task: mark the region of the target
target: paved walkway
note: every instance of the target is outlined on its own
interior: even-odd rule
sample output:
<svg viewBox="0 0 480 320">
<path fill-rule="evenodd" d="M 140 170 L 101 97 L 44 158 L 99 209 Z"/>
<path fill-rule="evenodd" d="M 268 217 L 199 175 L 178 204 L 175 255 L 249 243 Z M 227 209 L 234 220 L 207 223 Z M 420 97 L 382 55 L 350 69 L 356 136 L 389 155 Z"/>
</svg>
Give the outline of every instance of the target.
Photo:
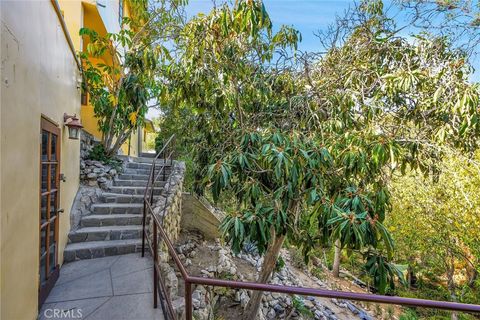
<svg viewBox="0 0 480 320">
<path fill-rule="evenodd" d="M 164 320 L 163 314 L 159 306 L 158 310 L 153 308 L 153 263 L 150 257 L 141 258 L 139 253 L 85 260 L 64 264 L 61 269 L 59 278 L 39 313 L 39 320 L 54 319 L 53 312 L 64 312 L 63 319 L 102 320 Z"/>
</svg>

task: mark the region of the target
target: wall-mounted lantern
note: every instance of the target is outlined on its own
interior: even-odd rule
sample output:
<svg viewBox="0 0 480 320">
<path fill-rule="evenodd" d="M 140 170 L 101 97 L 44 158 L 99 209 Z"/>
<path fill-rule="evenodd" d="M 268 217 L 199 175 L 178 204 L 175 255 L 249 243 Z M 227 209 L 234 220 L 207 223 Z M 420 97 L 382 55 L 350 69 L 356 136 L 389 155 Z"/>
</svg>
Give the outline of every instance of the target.
<svg viewBox="0 0 480 320">
<path fill-rule="evenodd" d="M 64 113 L 64 125 L 68 127 L 69 135 L 69 139 L 73 139 L 78 140 L 79 138 L 80 129 L 84 127 L 74 113 L 73 117 Z"/>
</svg>

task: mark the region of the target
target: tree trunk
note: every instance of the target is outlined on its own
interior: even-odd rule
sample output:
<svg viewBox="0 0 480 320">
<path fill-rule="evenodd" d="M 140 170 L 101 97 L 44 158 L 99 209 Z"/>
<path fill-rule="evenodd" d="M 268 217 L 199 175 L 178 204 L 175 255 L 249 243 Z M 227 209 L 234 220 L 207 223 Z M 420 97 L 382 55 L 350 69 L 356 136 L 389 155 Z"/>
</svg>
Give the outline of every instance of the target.
<svg viewBox="0 0 480 320">
<path fill-rule="evenodd" d="M 117 139 L 112 147 L 108 146 L 109 147 L 105 146 L 105 151 L 106 155 L 110 157 L 116 155 L 118 151 L 123 144 L 131 135 L 133 131 L 133 129 L 129 129 L 129 130 L 123 133 L 119 136 L 118 135 Z"/>
<path fill-rule="evenodd" d="M 454 256 L 452 256 L 447 264 L 447 283 L 448 289 L 450 293 L 452 303 L 453 302 L 457 302 L 456 290 L 456 286 L 454 278 L 455 272 L 455 261 L 453 257 Z M 458 314 L 456 311 L 452 311 L 451 316 L 451 320 L 458 320 Z"/>
<path fill-rule="evenodd" d="M 257 282 L 262 283 L 267 283 L 269 280 L 275 268 L 278 257 L 284 241 L 285 239 L 284 235 L 277 237 L 274 230 L 272 232 L 273 235 L 272 240 L 266 252 L 259 277 Z M 256 291 L 252 291 L 250 299 L 248 303 L 244 312 L 243 320 L 251 320 L 256 319 L 261 303 L 263 292 L 254 290 Z"/>
<path fill-rule="evenodd" d="M 473 267 L 472 267 L 468 269 L 467 270 L 468 281 L 468 285 L 471 289 L 472 288 L 475 286 L 475 282 L 477 279 L 479 274 L 477 270 Z"/>
<path fill-rule="evenodd" d="M 408 287 L 411 288 L 417 288 L 417 278 L 414 270 L 410 263 L 408 264 L 407 275 Z"/>
<path fill-rule="evenodd" d="M 341 244 L 340 239 L 336 239 L 334 247 L 335 247 L 334 259 L 333 266 L 333 275 L 338 278 L 340 274 L 340 270 L 341 250 Z"/>
</svg>

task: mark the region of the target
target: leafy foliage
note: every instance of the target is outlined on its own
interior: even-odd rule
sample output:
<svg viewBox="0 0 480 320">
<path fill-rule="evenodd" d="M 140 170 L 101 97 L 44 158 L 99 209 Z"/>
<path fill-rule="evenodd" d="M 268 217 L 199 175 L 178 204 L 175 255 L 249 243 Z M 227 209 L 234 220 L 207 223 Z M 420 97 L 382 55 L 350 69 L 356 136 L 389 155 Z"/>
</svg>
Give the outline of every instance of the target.
<svg viewBox="0 0 480 320">
<path fill-rule="evenodd" d="M 124 18 L 122 29 L 117 33 L 108 33 L 102 35 L 91 29 L 85 28 L 80 29 L 80 35 L 88 39 L 86 50 L 79 54 L 84 64 L 84 69 L 83 73 L 86 80 L 86 86 L 98 123 L 98 127 L 102 134 L 102 143 L 108 156 L 114 155 L 134 130 L 143 125 L 145 115 L 148 109 L 147 102 L 158 94 L 160 83 L 156 80 L 161 68 L 172 58 L 164 44 L 155 41 L 162 37 L 167 38 L 173 36 L 174 30 L 173 25 L 178 25 L 180 18 L 175 10 L 171 10 L 171 6 L 177 6 L 179 1 L 161 1 L 152 12 L 144 9 L 145 1 L 129 1 L 134 19 Z"/>
<path fill-rule="evenodd" d="M 365 269 L 373 281 L 374 286 L 378 290 L 380 294 L 385 294 L 387 288 L 394 290 L 395 288 L 395 279 L 398 278 L 404 286 L 406 283 L 403 274 L 395 265 L 383 257 L 376 254 L 372 254 L 367 257 L 367 261 L 365 265 Z"/>
<path fill-rule="evenodd" d="M 393 211 L 387 227 L 397 241 L 398 250 L 397 255 L 398 261 L 410 264 L 419 281 L 428 281 L 442 285 L 448 290 L 451 299 L 478 304 L 478 286 L 475 281 L 480 270 L 480 236 L 478 232 L 480 225 L 480 203 L 477 195 L 479 186 L 480 174 L 478 160 L 478 152 L 474 158 L 470 159 L 450 150 L 445 150 L 445 157 L 441 163 L 443 170 L 437 182 L 419 177 L 412 172 L 405 176 L 395 178 L 392 185 L 393 199 Z M 469 292 L 476 292 L 476 298 L 471 299 Z M 448 300 L 449 296 L 441 298 Z"/>
<path fill-rule="evenodd" d="M 325 55 L 303 55 L 296 51 L 296 44 L 302 38 L 294 29 L 282 26 L 276 35 L 262 1 L 245 1 L 217 7 L 207 15 L 199 14 L 185 24 L 175 40 L 176 58 L 162 70 L 162 85 L 158 93 L 165 117 L 163 137 L 175 132 L 181 136 L 183 150 L 193 162 L 195 192 L 209 196 L 229 211 L 220 228 L 235 251 L 240 251 L 249 243 L 255 243 L 258 251 L 266 257 L 259 280 L 266 282 L 274 269 L 283 238 L 298 246 L 307 260 L 311 251 L 321 247 L 332 247 L 336 240 L 347 253 L 360 255 L 365 263 L 363 269 L 371 278 L 378 291 L 384 293 L 395 289 L 396 280 L 404 282 L 402 274 L 392 260 L 398 256 L 389 218 L 397 203 L 392 206 L 392 182 L 393 177 L 416 174 L 439 181 L 445 168 L 440 164 L 448 149 L 462 154 L 472 154 L 478 147 L 480 130 L 479 85 L 470 83 L 468 77 L 472 70 L 463 52 L 453 48 L 448 38 L 422 33 L 408 39 L 400 35 L 393 20 L 385 15 L 382 1 L 362 1 L 352 25 L 343 41 L 329 48 Z M 403 221 L 414 226 L 415 215 Z"/>
<path fill-rule="evenodd" d="M 278 236 L 287 236 L 291 242 L 301 247 L 306 258 L 311 250 L 321 246 L 331 246 L 335 240 L 340 239 L 341 247 L 362 254 L 366 263 L 366 269 L 380 292 L 385 292 L 400 274 L 391 262 L 394 255 L 394 240 L 385 225 L 391 206 L 389 183 L 394 173 L 404 174 L 413 171 L 437 177 L 441 169 L 437 163 L 443 156 L 442 145 L 469 152 L 477 148 L 480 129 L 478 104 L 479 86 L 467 82 L 471 69 L 462 52 L 452 49 L 447 39 L 421 34 L 412 42 L 399 35 L 392 20 L 385 16 L 381 1 L 363 2 L 359 9 L 362 17 L 343 43 L 330 49 L 323 57 L 300 56 L 295 50 L 300 34 L 289 27 L 280 27 L 278 34 L 273 34 L 271 22 L 261 1 L 239 1 L 233 6 L 219 6 L 207 15 L 198 15 L 186 24 L 175 44 L 179 54 L 175 63 L 169 66 L 165 75 L 168 85 L 160 96 L 167 113 L 181 115 L 172 125 L 185 136 L 195 159 L 195 190 L 199 193 L 210 192 L 215 202 L 235 198 L 235 205 L 220 227 L 236 252 L 242 250 L 245 242 L 254 242 L 261 253 L 268 254 Z M 288 59 L 291 54 L 296 55 L 297 60 Z"/>
<path fill-rule="evenodd" d="M 480 2 L 477 0 L 395 0 L 408 15 L 410 19 L 409 23 L 413 24 L 418 28 L 429 30 L 439 34 L 446 35 L 453 39 L 457 45 L 470 54 L 478 54 L 480 39 Z"/>
<path fill-rule="evenodd" d="M 88 159 L 93 160 L 99 161 L 105 164 L 113 166 L 115 169 L 119 170 L 121 167 L 121 161 L 113 157 L 108 156 L 105 151 L 104 147 L 100 144 L 96 144 L 89 153 L 88 155 Z"/>
</svg>

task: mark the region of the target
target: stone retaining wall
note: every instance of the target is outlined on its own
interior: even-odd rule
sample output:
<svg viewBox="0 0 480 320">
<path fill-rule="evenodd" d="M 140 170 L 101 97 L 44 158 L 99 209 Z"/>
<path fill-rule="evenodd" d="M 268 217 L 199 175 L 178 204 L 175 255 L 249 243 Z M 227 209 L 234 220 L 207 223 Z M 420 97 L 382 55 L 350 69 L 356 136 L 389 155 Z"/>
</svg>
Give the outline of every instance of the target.
<svg viewBox="0 0 480 320">
<path fill-rule="evenodd" d="M 162 222 L 162 226 L 171 241 L 174 242 L 177 240 L 181 230 L 182 206 L 183 183 L 185 172 L 185 163 L 174 161 L 171 172 L 159 197 L 158 196 L 152 207 L 154 215 Z M 162 262 L 168 261 L 168 253 L 163 241 L 159 241 L 159 256 Z M 150 238 L 153 233 L 153 219 L 150 219 L 149 224 Z"/>
<path fill-rule="evenodd" d="M 174 161 L 171 172 L 161 193 L 153 205 L 153 213 L 162 224 L 163 229 L 173 243 L 178 239 L 181 229 L 183 184 L 185 172 L 185 163 Z M 184 301 L 183 297 L 178 297 L 178 280 L 175 270 L 169 264 L 170 256 L 164 242 L 159 235 L 158 240 L 159 267 L 161 276 L 165 283 L 166 289 L 175 307 L 179 319 L 183 319 L 184 305 Z M 148 226 L 149 231 L 148 235 L 151 242 L 153 241 L 153 219 L 149 219 Z"/>
<path fill-rule="evenodd" d="M 117 176 L 119 170 L 123 165 L 119 165 L 116 169 L 114 166 L 102 163 L 103 162 L 88 159 L 90 153 L 94 146 L 99 143 L 94 137 L 94 136 L 83 130 L 81 130 L 80 141 L 80 178 L 81 182 L 92 187 L 99 187 L 106 190 L 112 183 L 113 179 Z"/>
<path fill-rule="evenodd" d="M 90 214 L 91 211 L 90 208 L 93 203 L 96 203 L 99 197 L 102 193 L 101 189 L 97 187 L 88 186 L 84 185 L 80 185 L 73 203 L 70 213 L 71 231 L 78 229 L 80 222 L 82 216 Z"/>
</svg>

